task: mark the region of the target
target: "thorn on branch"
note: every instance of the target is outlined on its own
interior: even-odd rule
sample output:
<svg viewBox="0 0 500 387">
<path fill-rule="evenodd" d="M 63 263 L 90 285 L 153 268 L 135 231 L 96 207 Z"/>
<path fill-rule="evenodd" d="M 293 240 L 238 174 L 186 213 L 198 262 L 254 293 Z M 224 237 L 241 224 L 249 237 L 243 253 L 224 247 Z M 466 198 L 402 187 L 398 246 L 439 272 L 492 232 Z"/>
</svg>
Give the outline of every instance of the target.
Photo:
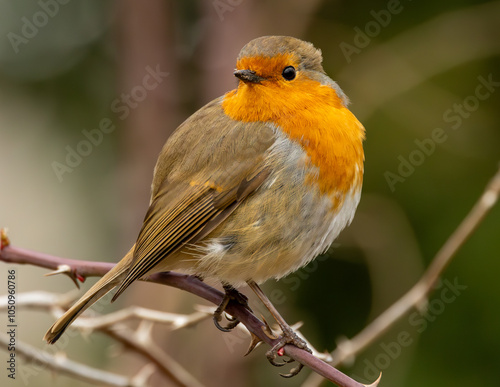
<svg viewBox="0 0 500 387">
<path fill-rule="evenodd" d="M 244 357 L 248 355 L 259 345 L 264 342 L 261 339 L 252 332 L 250 332 L 251 337 L 251 341 L 249 347 L 247 351 L 244 355 Z"/>
<path fill-rule="evenodd" d="M 380 381 L 382 376 L 382 371 L 376 381 L 369 385 L 365 385 L 365 387 L 377 387 Z"/>
<path fill-rule="evenodd" d="M 72 269 L 69 265 L 63 264 L 62 264 L 58 266 L 57 270 L 50 272 L 45 274 L 45 276 L 51 276 L 60 274 L 64 274 L 68 276 L 74 283 L 77 288 L 80 289 L 80 285 L 78 281 L 82 282 L 82 284 L 85 280 L 85 277 L 84 277 L 76 272 L 76 269 Z"/>
</svg>

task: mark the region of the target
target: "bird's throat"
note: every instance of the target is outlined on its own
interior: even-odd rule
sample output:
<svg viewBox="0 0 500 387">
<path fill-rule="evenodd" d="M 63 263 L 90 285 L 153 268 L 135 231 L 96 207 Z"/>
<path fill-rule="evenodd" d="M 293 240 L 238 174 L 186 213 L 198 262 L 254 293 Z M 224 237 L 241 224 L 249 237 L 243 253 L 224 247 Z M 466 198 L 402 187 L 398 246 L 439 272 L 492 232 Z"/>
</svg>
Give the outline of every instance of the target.
<svg viewBox="0 0 500 387">
<path fill-rule="evenodd" d="M 331 196 L 335 208 L 342 204 L 343 199 L 347 193 L 359 190 L 362 184 L 364 155 L 362 144 L 364 137 L 364 127 L 342 103 L 335 90 L 318 82 L 308 80 L 297 82 L 289 87 L 281 87 L 270 82 L 262 85 L 252 85 L 240 84 L 239 88 L 226 94 L 222 103 L 225 114 L 235 120 L 250 122 L 260 121 L 272 124 L 287 135 L 291 140 L 299 143 L 308 156 L 310 162 L 318 172 L 308 178 L 309 182 L 318 186 L 321 193 Z"/>
</svg>

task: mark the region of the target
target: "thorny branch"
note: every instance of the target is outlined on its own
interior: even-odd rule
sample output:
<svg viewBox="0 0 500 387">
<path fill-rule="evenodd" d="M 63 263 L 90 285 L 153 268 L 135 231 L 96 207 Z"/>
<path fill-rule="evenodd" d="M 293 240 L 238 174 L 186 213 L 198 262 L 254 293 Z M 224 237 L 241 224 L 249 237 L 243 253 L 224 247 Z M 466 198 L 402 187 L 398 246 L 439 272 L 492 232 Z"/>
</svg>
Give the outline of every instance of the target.
<svg viewBox="0 0 500 387">
<path fill-rule="evenodd" d="M 428 296 L 442 273 L 457 252 L 496 203 L 500 192 L 500 169 L 489 183 L 485 191 L 467 216 L 437 254 L 428 269 L 414 287 L 351 340 L 345 342 L 332 352 L 330 364 L 336 366 L 360 352 L 372 343 L 412 308 L 419 308 L 425 305 Z M 147 321 L 164 322 L 169 319 L 168 315 L 139 308 L 132 308 L 94 321 L 86 326 L 95 329 L 100 329 L 125 345 L 133 348 L 158 366 L 169 364 L 163 371 L 167 374 L 171 373 L 173 359 L 165 359 L 166 354 L 146 340 L 137 339 L 140 335 L 119 323 L 125 319 L 137 317 Z M 114 264 L 79 261 L 56 257 L 10 246 L 3 229 L 0 238 L 0 260 L 11 263 L 34 265 L 54 270 L 53 274 L 66 274 L 76 283 L 90 276 L 103 276 Z M 359 387 L 363 386 L 321 360 L 305 351 L 290 345 L 284 347 L 286 355 L 308 366 L 317 373 L 309 377 L 303 385 L 307 387 L 317 386 L 325 377 L 342 387 Z M 217 305 L 222 299 L 223 294 L 194 277 L 171 272 L 155 274 L 148 281 L 172 286 L 192 293 Z M 254 336 L 272 346 L 279 339 L 273 339 L 266 334 L 266 325 L 243 307 L 235 303 L 230 303 L 226 311 L 240 320 Z M 55 357 L 48 356 L 24 343 L 20 343 L 21 352 L 26 358 L 35 359 L 54 369 L 79 377 L 82 369 L 80 364 L 66 360 L 62 362 Z M 86 378 L 115 378 L 115 385 L 137 386 L 137 379 L 129 379 L 84 366 Z M 143 384 L 146 379 L 143 375 L 140 379 Z M 192 379 L 193 385 L 199 385 Z M 377 379 L 373 386 L 379 384 Z M 4 344 L 0 337 L 0 344 Z"/>
<path fill-rule="evenodd" d="M 342 341 L 331 354 L 332 359 L 328 362 L 335 367 L 341 364 L 348 359 L 351 359 L 371 344 L 411 310 L 415 308 L 421 309 L 427 305 L 427 298 L 434 288 L 441 274 L 445 269 L 459 250 L 479 225 L 484 218 L 497 202 L 500 194 L 500 168 L 490 181 L 481 196 L 464 219 L 438 252 L 421 278 L 409 291 L 374 320 L 352 339 Z M 307 380 L 303 383 L 302 387 L 316 387 L 322 382 L 323 378 L 316 374 L 311 374 Z"/>
<path fill-rule="evenodd" d="M 74 260 L 53 256 L 11 246 L 4 232 L 2 230 L 1 241 L 0 260 L 10 263 L 29 264 L 50 269 L 55 273 L 68 275 L 74 282 L 78 280 L 82 281 L 89 276 L 102 276 L 114 266 L 110 263 L 100 263 Z M 222 300 L 223 293 L 192 276 L 171 272 L 151 275 L 147 281 L 175 287 L 189 292 L 207 300 L 218 306 Z M 285 355 L 307 366 L 322 376 L 342 387 L 360 387 L 364 386 L 308 352 L 291 345 L 286 345 L 283 350 Z M 235 302 L 230 302 L 226 310 L 231 315 L 239 319 L 253 335 L 262 341 L 272 346 L 279 342 L 279 337 L 274 339 L 267 334 L 267 326 L 244 307 Z M 152 355 L 153 350 L 149 345 L 143 355 L 148 356 L 153 360 L 156 356 L 163 356 L 158 352 Z M 107 333 L 117 338 L 117 331 L 113 329 L 107 329 Z M 123 335 L 119 338 L 123 342 L 128 339 L 129 335 Z M 169 372 L 175 373 L 170 367 Z M 378 381 L 371 385 L 376 386 Z"/>
</svg>

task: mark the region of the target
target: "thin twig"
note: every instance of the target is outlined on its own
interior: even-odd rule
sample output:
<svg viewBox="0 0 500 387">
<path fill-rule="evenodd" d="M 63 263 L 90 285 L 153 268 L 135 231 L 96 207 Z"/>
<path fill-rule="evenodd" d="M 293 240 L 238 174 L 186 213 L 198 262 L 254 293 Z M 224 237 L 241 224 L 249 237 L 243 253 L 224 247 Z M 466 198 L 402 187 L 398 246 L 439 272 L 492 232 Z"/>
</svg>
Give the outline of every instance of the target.
<svg viewBox="0 0 500 387">
<path fill-rule="evenodd" d="M 139 387 L 133 380 L 121 375 L 99 370 L 77 362 L 67 359 L 62 356 L 53 355 L 49 354 L 21 341 L 16 341 L 15 348 L 15 353 L 28 361 L 36 362 L 38 370 L 41 363 L 50 369 L 93 384 L 120 387 Z M 0 333 L 0 346 L 7 348 L 9 343 L 10 337 L 4 333 Z"/>
<path fill-rule="evenodd" d="M 421 278 L 411 289 L 354 337 L 350 340 L 345 340 L 331 353 L 332 359 L 330 363 L 335 367 L 359 353 L 370 345 L 412 309 L 418 307 L 426 302 L 428 296 L 432 291 L 441 274 L 451 261 L 457 252 L 471 235 L 498 200 L 500 192 L 500 168 L 490 181 L 482 194 L 468 214 L 438 252 Z M 311 374 L 301 387 L 316 387 L 323 381 L 322 377 L 317 374 Z"/>
<path fill-rule="evenodd" d="M 102 276 L 115 265 L 109 263 L 80 261 L 57 257 L 11 246 L 8 240 L 4 237 L 3 249 L 0 250 L 0 260 L 9 263 L 31 264 L 37 266 L 55 270 L 68 275 L 73 279 L 83 279 L 89 276 Z M 149 276 L 148 281 L 171 286 L 192 293 L 217 305 L 221 303 L 223 296 L 222 292 L 210 286 L 193 276 L 171 272 L 166 273 L 159 273 Z M 298 361 L 341 387 L 363 387 L 364 385 L 355 381 L 334 368 L 306 351 L 287 344 L 284 348 L 284 354 Z M 280 339 L 271 339 L 265 332 L 265 324 L 257 318 L 244 307 L 236 302 L 230 302 L 226 310 L 231 315 L 236 317 L 256 336 L 271 346 L 275 345 Z"/>
<path fill-rule="evenodd" d="M 155 322 L 170 323 L 175 329 L 188 326 L 200 321 L 206 317 L 207 313 L 197 312 L 187 316 L 170 314 L 143 308 L 131 307 L 123 310 L 125 314 L 120 314 L 121 311 L 107 315 L 100 315 L 92 317 L 83 316 L 76 320 L 71 326 L 86 331 L 100 331 L 120 342 L 126 347 L 151 361 L 165 376 L 182 387 L 203 387 L 203 385 L 192 376 L 180 365 L 150 340 L 150 334 L 145 338 L 121 323 L 129 318 L 136 317 L 148 322 Z M 21 307 L 49 311 L 56 317 L 60 317 L 64 311 L 64 306 L 75 297 L 38 291 L 34 292 L 20 293 L 16 295 L 16 306 Z M 8 309 L 7 297 L 3 295 L 0 299 L 0 310 Z"/>
<path fill-rule="evenodd" d="M 103 329 L 103 332 L 112 338 L 121 343 L 127 348 L 139 353 L 145 358 L 153 362 L 165 374 L 172 380 L 181 386 L 198 387 L 204 386 L 197 380 L 182 366 L 152 341 L 148 333 L 148 339 L 144 340 L 137 337 L 140 336 L 127 327 L 123 326 L 116 327 Z"/>
<path fill-rule="evenodd" d="M 91 330 L 103 329 L 128 320 L 135 319 L 170 325 L 173 330 L 187 327 L 195 324 L 212 316 L 209 314 L 201 312 L 197 312 L 187 315 L 168 313 L 135 306 L 130 306 L 118 311 L 96 317 L 85 317 L 77 319 L 72 325 L 76 327 L 82 327 Z"/>
</svg>

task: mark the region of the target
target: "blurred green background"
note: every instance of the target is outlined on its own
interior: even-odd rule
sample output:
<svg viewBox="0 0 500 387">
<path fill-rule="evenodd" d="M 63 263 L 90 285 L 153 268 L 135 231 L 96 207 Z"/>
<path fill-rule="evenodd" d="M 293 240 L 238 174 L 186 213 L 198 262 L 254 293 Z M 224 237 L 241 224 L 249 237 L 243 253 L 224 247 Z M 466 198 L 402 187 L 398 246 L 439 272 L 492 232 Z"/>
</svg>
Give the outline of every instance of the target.
<svg viewBox="0 0 500 387">
<path fill-rule="evenodd" d="M 500 152 L 500 1 L 307 1 L 295 0 L 119 1 L 75 0 L 0 1 L 0 226 L 7 226 L 13 245 L 75 259 L 117 261 L 134 241 L 146 210 L 153 165 L 164 141 L 180 123 L 202 105 L 236 86 L 232 72 L 239 49 L 251 39 L 263 35 L 291 35 L 312 42 L 323 51 L 325 70 L 351 98 L 351 109 L 367 129 L 365 179 L 361 203 L 354 221 L 327 255 L 279 282 L 269 281 L 264 287 L 288 322 L 304 321 L 302 331 L 318 350 L 333 350 L 341 337 L 352 337 L 410 288 L 418 279 L 440 247 L 471 208 L 498 167 Z M 494 386 L 500 378 L 500 281 L 500 207 L 492 211 L 445 272 L 439 289 L 432 295 L 427 313 L 412 311 L 379 340 L 341 369 L 362 382 L 372 381 L 383 370 L 383 387 Z M 154 329 L 158 344 L 206 386 L 300 386 L 308 378 L 308 369 L 290 381 L 278 377 L 278 370 L 268 364 L 262 347 L 243 359 L 249 341 L 241 335 L 217 332 L 209 319 L 193 328 L 171 333 L 164 326 Z M 122 350 L 101 333 L 74 339 L 64 348 L 69 358 L 114 372 L 133 376 L 146 362 Z M 131 304 L 189 314 L 200 300 L 172 289 L 148 284 L 136 284 L 114 306 L 105 305 L 104 313 Z M 0 265 L 1 283 L 9 269 L 17 269 L 19 291 L 67 292 L 74 287 L 67 278 L 43 277 L 45 270 L 28 266 Z M 66 386 L 80 387 L 89 385 L 22 361 L 18 366 L 19 378 L 12 382 L 0 368 L 1 385 Z M 40 338 L 54 319 L 43 311 L 20 310 L 19 340 L 47 350 Z M 112 128 L 90 147 L 81 144 L 91 132 L 111 122 Z M 141 87 L 146 74 L 157 74 L 155 88 Z M 155 373 L 150 385 L 170 385 L 169 381 Z"/>
</svg>

